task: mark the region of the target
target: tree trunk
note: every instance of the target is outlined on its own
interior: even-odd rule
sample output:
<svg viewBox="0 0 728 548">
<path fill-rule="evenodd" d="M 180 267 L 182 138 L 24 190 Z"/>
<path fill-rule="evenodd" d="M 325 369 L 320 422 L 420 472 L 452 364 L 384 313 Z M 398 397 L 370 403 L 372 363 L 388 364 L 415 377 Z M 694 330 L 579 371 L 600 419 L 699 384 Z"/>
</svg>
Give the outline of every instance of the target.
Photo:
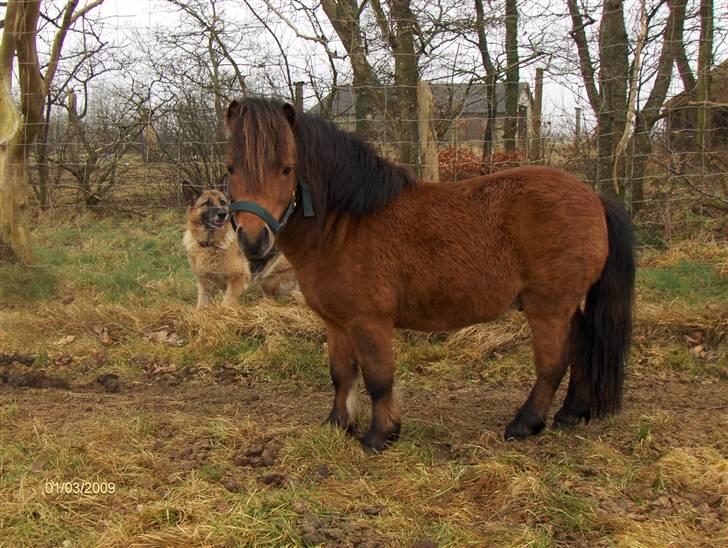
<svg viewBox="0 0 728 548">
<path fill-rule="evenodd" d="M 384 113 L 384 92 L 379 79 L 366 58 L 366 50 L 360 23 L 360 10 L 355 0 L 321 0 L 321 6 L 343 45 L 349 57 L 353 75 L 353 81 L 356 97 L 356 130 L 364 139 L 369 134 L 370 128 L 369 118 L 373 112 L 372 106 L 376 105 L 380 112 Z"/>
<path fill-rule="evenodd" d="M 536 72 L 534 100 L 534 105 L 532 117 L 532 144 L 529 153 L 529 160 L 533 162 L 539 162 L 542 158 L 541 116 L 542 115 L 543 82 L 544 68 L 537 68 Z"/>
<path fill-rule="evenodd" d="M 503 134 L 505 150 L 515 150 L 518 123 L 519 77 L 518 32 L 518 9 L 517 0 L 506 0 L 505 7 L 505 18 L 506 32 L 505 45 L 507 61 L 506 78 L 505 105 L 506 109 Z"/>
<path fill-rule="evenodd" d="M 410 6 L 410 0 L 391 0 L 391 15 L 394 25 L 396 36 L 393 49 L 395 68 L 394 72 L 395 92 L 397 99 L 397 108 L 395 114 L 398 118 L 400 147 L 400 162 L 410 167 L 418 173 L 420 168 L 419 155 L 419 137 L 417 103 L 417 86 L 419 78 L 417 55 L 415 54 L 414 33 L 416 22 Z"/>
<path fill-rule="evenodd" d="M 17 53 L 21 99 L 22 125 L 18 126 L 14 134 L 0 143 L 0 246 L 12 250 L 10 254 L 25 264 L 33 260 L 30 244 L 30 223 L 28 207 L 28 197 L 29 181 L 27 163 L 29 149 L 40 127 L 45 91 L 44 83 L 38 69 L 39 64 L 35 40 L 40 7 L 40 1 L 31 2 L 15 0 L 8 3 L 3 36 L 0 48 L 0 79 L 4 83 L 2 93 L 11 95 L 2 103 L 13 100 L 10 90 L 13 60 Z"/>
<path fill-rule="evenodd" d="M 711 122 L 711 107 L 707 104 L 711 95 L 711 74 L 713 55 L 713 0 L 700 0 L 700 33 L 698 59 L 698 76 L 696 92 L 696 100 L 699 104 L 697 108 L 696 143 L 700 151 L 706 151 L 710 149 Z"/>
<path fill-rule="evenodd" d="M 604 0 L 602 18 L 599 33 L 600 65 L 599 78 L 602 98 L 602 102 L 598 111 L 597 142 L 598 152 L 597 187 L 599 191 L 618 196 L 624 193 L 624 171 L 623 166 L 614 169 L 615 151 L 620 137 L 623 133 L 626 122 L 627 98 L 627 87 L 629 76 L 629 45 L 624 21 L 623 0 Z M 617 180 L 615 185 L 613 177 L 615 170 L 617 174 Z"/>
<path fill-rule="evenodd" d="M 355 98 L 355 131 L 357 135 L 366 140 L 370 138 L 371 126 L 371 119 L 373 111 L 373 107 L 370 94 L 367 83 L 359 72 L 355 72 L 353 78 L 353 83 Z"/>
<path fill-rule="evenodd" d="M 482 156 L 484 164 L 490 165 L 490 157 L 493 147 L 493 139 L 495 120 L 495 109 L 496 99 L 495 92 L 497 80 L 497 72 L 490 56 L 485 28 L 485 21 L 483 4 L 483 0 L 474 0 L 476 15 L 476 28 L 478 39 L 478 45 L 485 74 L 486 90 L 486 98 L 485 105 L 486 117 L 482 143 Z"/>
<path fill-rule="evenodd" d="M 38 184 L 35 188 L 35 195 L 41 207 L 47 209 L 50 205 L 50 183 L 49 152 L 50 146 L 48 142 L 49 136 L 51 109 L 51 104 L 50 97 L 46 97 L 45 111 L 43 123 L 38 140 L 36 144 L 36 169 L 38 176 Z"/>
</svg>

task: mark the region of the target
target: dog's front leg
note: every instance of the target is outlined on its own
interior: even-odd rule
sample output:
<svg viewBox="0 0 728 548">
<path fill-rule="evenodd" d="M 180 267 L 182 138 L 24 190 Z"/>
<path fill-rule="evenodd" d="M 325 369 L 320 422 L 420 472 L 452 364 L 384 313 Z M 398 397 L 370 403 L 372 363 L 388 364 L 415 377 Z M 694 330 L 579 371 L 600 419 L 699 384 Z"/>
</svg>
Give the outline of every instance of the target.
<svg viewBox="0 0 728 548">
<path fill-rule="evenodd" d="M 197 309 L 203 308 L 209 304 L 211 300 L 210 294 L 201 282 L 198 281 L 197 288 L 198 286 L 198 292 Z"/>
<path fill-rule="evenodd" d="M 243 275 L 237 276 L 229 276 L 227 282 L 226 290 L 222 302 L 222 306 L 233 307 L 237 305 L 241 296 L 247 287 L 249 278 Z"/>
</svg>

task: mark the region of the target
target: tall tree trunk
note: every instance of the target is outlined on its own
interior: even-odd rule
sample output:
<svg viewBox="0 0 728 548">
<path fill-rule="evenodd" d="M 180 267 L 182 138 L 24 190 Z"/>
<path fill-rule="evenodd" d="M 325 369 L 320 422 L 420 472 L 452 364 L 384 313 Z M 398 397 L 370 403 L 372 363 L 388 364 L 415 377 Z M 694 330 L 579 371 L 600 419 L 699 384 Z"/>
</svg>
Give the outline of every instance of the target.
<svg viewBox="0 0 728 548">
<path fill-rule="evenodd" d="M 696 100 L 699 104 L 697 108 L 697 124 L 696 143 L 700 151 L 710 150 L 711 119 L 711 109 L 708 103 L 711 96 L 711 73 L 713 57 L 713 0 L 700 0 L 700 33 L 698 59 L 698 76 L 696 92 Z"/>
<path fill-rule="evenodd" d="M 356 130 L 365 139 L 370 130 L 369 118 L 373 112 L 372 106 L 376 105 L 380 111 L 384 113 L 384 91 L 378 78 L 366 57 L 366 48 L 360 22 L 360 10 L 355 0 L 321 0 L 321 6 L 348 54 L 353 74 L 353 83 L 356 96 L 355 100 Z"/>
<path fill-rule="evenodd" d="M 534 99 L 532 121 L 532 143 L 529 152 L 529 160 L 533 162 L 539 162 L 542 158 L 542 148 L 541 125 L 543 90 L 543 81 L 544 69 L 539 67 L 536 71 Z"/>
<path fill-rule="evenodd" d="M 419 139 L 417 97 L 417 86 L 419 78 L 417 57 L 415 53 L 414 36 L 416 21 L 410 5 L 410 0 L 391 0 L 391 16 L 394 24 L 395 34 L 393 49 L 395 68 L 394 72 L 395 90 L 397 101 L 397 109 L 396 114 L 399 123 L 400 157 L 400 162 L 419 172 Z"/>
<path fill-rule="evenodd" d="M 14 59 L 17 55 L 20 90 L 20 110 L 23 116 L 22 121 L 14 133 L 5 132 L 6 120 L 0 121 L 0 192 L 0 247 L 11 249 L 13 254 L 21 261 L 28 262 L 32 259 L 30 244 L 30 223 L 28 207 L 29 190 L 28 157 L 30 147 L 34 141 L 42 124 L 42 114 L 48 89 L 54 78 L 67 32 L 76 20 L 101 4 L 104 0 L 93 0 L 76 13 L 77 0 L 67 0 L 62 19 L 54 38 L 48 63 L 42 76 L 36 47 L 37 25 L 40 9 L 40 0 L 8 0 L 2 38 L 0 45 L 0 95 L 0 111 L 7 112 L 6 101 L 13 101 L 10 85 Z"/>
<path fill-rule="evenodd" d="M 602 102 L 597 113 L 598 121 L 597 133 L 598 161 L 597 186 L 600 191 L 620 196 L 625 192 L 623 183 L 624 169 L 618 167 L 616 185 L 613 178 L 615 155 L 615 150 L 620 137 L 623 133 L 626 122 L 627 98 L 627 91 L 629 75 L 629 44 L 624 21 L 623 0 L 604 0 L 602 18 L 599 33 L 600 65 L 599 78 L 602 98 Z"/>
<path fill-rule="evenodd" d="M 673 15 L 674 24 L 679 26 L 679 32 L 672 43 L 673 49 L 672 53 L 686 94 L 691 97 L 695 90 L 696 82 L 686 54 L 683 36 L 683 29 L 686 16 L 686 8 L 687 0 L 668 0 L 668 5 Z"/>
<path fill-rule="evenodd" d="M 371 130 L 371 119 L 374 111 L 370 91 L 368 88 L 369 84 L 358 71 L 353 74 L 353 89 L 355 104 L 355 132 L 363 139 L 369 139 Z"/>
<path fill-rule="evenodd" d="M 29 174 L 27 170 L 29 149 L 40 127 L 45 87 L 38 68 L 39 64 L 35 40 L 40 7 L 40 1 L 31 2 L 15 0 L 8 3 L 2 41 L 0 45 L 0 79 L 4 83 L 2 92 L 10 95 L 5 101 L 13 101 L 10 89 L 13 59 L 17 53 L 21 100 L 22 124 L 17 127 L 14 134 L 0 143 L 0 246 L 10 258 L 16 258 L 25 264 L 33 259 L 30 244 L 30 223 L 28 207 Z"/>
<path fill-rule="evenodd" d="M 637 211 L 643 206 L 644 198 L 644 183 L 647 161 L 652 151 L 651 133 L 655 125 L 661 116 L 661 110 L 664 104 L 671 82 L 678 48 L 675 43 L 682 43 L 685 9 L 685 0 L 674 0 L 668 3 L 670 11 L 665 27 L 662 48 L 658 63 L 655 79 L 650 94 L 636 117 L 635 131 L 631 141 L 627 148 L 632 153 L 632 165 L 629 174 L 632 190 L 632 211 Z"/>
<path fill-rule="evenodd" d="M 497 72 L 490 55 L 485 28 L 485 20 L 483 4 L 483 0 L 474 0 L 476 13 L 476 28 L 478 40 L 478 45 L 485 74 L 486 92 L 485 108 L 486 116 L 482 145 L 482 153 L 483 161 L 486 165 L 490 165 L 489 158 L 493 148 L 493 142 L 495 121 L 495 117 Z"/>
<path fill-rule="evenodd" d="M 505 108 L 506 109 L 504 127 L 504 145 L 506 150 L 515 150 L 518 122 L 519 76 L 518 33 L 518 7 L 517 0 L 506 0 L 505 7 L 505 20 L 506 32 L 505 45 L 507 61 L 506 75 Z"/>
<path fill-rule="evenodd" d="M 50 204 L 50 177 L 49 156 L 50 146 L 48 142 L 49 136 L 51 109 L 51 104 L 50 97 L 46 97 L 46 103 L 43 124 L 41 128 L 39 138 L 36 144 L 36 157 L 38 180 L 38 184 L 35 190 L 36 197 L 41 207 L 46 209 Z"/>
</svg>

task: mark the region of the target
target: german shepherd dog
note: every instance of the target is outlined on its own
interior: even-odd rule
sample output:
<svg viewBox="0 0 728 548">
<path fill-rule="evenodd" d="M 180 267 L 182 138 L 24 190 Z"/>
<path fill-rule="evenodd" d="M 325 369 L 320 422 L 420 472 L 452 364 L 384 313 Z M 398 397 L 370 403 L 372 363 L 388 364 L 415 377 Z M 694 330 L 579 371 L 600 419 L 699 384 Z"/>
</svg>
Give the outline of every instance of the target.
<svg viewBox="0 0 728 548">
<path fill-rule="evenodd" d="M 183 240 L 192 272 L 197 281 L 198 289 L 197 309 L 204 308 L 219 289 L 224 291 L 222 306 L 235 306 L 248 286 L 252 278 L 259 283 L 264 295 L 272 297 L 284 297 L 291 294 L 298 289 L 295 273 L 286 259 L 279 253 L 260 261 L 249 262 L 241 253 L 233 230 L 228 218 L 228 199 L 220 189 L 201 190 L 186 181 L 181 188 L 188 205 L 187 224 Z"/>
</svg>

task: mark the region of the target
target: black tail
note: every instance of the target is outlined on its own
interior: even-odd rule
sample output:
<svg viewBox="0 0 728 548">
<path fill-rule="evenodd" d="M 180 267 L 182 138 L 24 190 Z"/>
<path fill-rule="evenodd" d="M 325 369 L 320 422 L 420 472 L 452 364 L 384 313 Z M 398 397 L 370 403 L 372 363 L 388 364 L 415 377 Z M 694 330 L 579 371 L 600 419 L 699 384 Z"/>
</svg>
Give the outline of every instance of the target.
<svg viewBox="0 0 728 548">
<path fill-rule="evenodd" d="M 635 276 L 634 238 L 632 224 L 628 213 L 621 204 L 606 197 L 602 197 L 608 232 L 609 254 L 600 278 L 590 289 L 587 294 L 577 358 L 586 372 L 591 385 L 591 418 L 599 418 L 617 412 L 621 409 L 625 365 L 631 340 Z"/>
</svg>

